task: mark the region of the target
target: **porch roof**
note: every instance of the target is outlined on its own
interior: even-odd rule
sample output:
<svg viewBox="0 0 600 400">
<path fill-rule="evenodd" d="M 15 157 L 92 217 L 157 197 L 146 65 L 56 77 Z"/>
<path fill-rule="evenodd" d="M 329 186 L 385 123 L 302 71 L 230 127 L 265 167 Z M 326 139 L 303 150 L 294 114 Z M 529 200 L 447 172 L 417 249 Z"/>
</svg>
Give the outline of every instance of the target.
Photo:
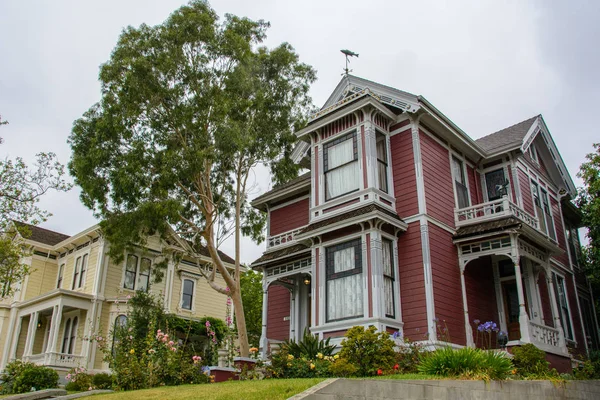
<svg viewBox="0 0 600 400">
<path fill-rule="evenodd" d="M 512 217 L 508 217 L 506 218 L 483 222 L 458 228 L 454 236 L 454 240 L 461 239 L 486 233 L 491 233 L 500 232 L 512 228 L 517 228 L 521 227 L 522 222 L 516 218 Z"/>
<path fill-rule="evenodd" d="M 290 258 L 305 255 L 305 253 L 310 254 L 310 248 L 303 244 L 299 243 L 291 246 L 287 246 L 277 250 L 273 251 L 265 252 L 261 257 L 256 260 L 251 264 L 252 268 L 262 267 L 266 267 L 266 264 L 273 263 L 281 260 L 285 258 Z"/>
</svg>

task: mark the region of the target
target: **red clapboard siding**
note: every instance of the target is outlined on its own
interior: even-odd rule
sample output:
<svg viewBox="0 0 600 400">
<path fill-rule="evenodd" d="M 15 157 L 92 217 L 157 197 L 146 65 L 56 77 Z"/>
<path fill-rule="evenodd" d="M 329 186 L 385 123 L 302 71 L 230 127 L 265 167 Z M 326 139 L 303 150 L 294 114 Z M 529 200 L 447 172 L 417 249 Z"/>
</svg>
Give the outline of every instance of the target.
<svg viewBox="0 0 600 400">
<path fill-rule="evenodd" d="M 523 206 L 524 210 L 535 216 L 535 213 L 531 191 L 531 185 L 530 180 L 527 174 L 523 171 L 519 169 L 518 172 L 519 183 L 520 187 L 520 191 L 523 201 Z"/>
<path fill-rule="evenodd" d="M 291 204 L 277 209 L 270 212 L 270 235 L 275 235 L 295 229 L 308 224 L 309 218 L 309 199 L 307 198 Z"/>
<path fill-rule="evenodd" d="M 466 344 L 466 339 L 464 325 L 464 319 L 456 317 L 464 315 L 462 297 L 462 291 L 460 279 L 460 272 L 458 264 L 458 258 L 456 246 L 452 242 L 452 234 L 433 224 L 429 224 L 429 237 L 432 273 L 435 310 L 438 320 L 438 327 L 442 329 L 447 327 L 449 337 L 453 343 Z M 447 336 L 443 332 L 441 335 L 438 328 L 438 340 L 447 340 Z"/>
<path fill-rule="evenodd" d="M 421 131 L 420 134 L 421 152 L 421 156 L 423 167 L 423 172 L 427 213 L 433 217 L 451 226 L 454 226 L 454 209 L 455 205 L 453 184 L 451 174 L 449 155 L 448 151 L 428 135 Z"/>
<path fill-rule="evenodd" d="M 496 295 L 492 265 L 490 256 L 485 256 L 468 263 L 465 270 L 465 282 L 470 323 L 474 334 L 474 339 L 479 348 L 482 344 L 482 339 L 477 337 L 477 326 L 472 322 L 477 319 L 482 323 L 488 321 L 492 321 L 499 323 Z M 495 340 L 491 343 L 495 344 Z"/>
<path fill-rule="evenodd" d="M 400 217 L 407 217 L 418 213 L 418 204 L 416 180 L 411 130 L 406 131 L 398 134 L 391 137 L 390 142 L 391 152 L 392 168 L 396 201 L 396 210 Z"/>
<path fill-rule="evenodd" d="M 508 168 L 508 177 L 511 190 L 512 194 L 512 197 L 516 203 L 517 199 L 515 188 L 516 183 L 515 182 L 512 171 L 512 168 Z"/>
<path fill-rule="evenodd" d="M 482 191 L 480 185 L 481 180 L 480 179 L 480 175 L 471 167 L 467 166 L 467 175 L 469 185 L 471 200 L 472 205 L 479 204 L 483 202 L 483 198 Z"/>
<path fill-rule="evenodd" d="M 268 290 L 267 328 L 267 339 L 284 340 L 289 338 L 290 322 L 283 319 L 290 316 L 290 294 L 289 290 L 281 286 L 271 285 Z"/>
<path fill-rule="evenodd" d="M 406 126 L 410 124 L 410 120 L 407 119 L 390 127 L 390 132 L 392 132 L 402 127 Z"/>
<path fill-rule="evenodd" d="M 564 229 L 563 230 L 562 218 L 558 202 L 553 198 L 549 196 L 549 199 L 551 204 L 557 240 L 559 247 L 565 251 L 562 254 L 555 256 L 555 259 L 562 263 L 564 265 L 570 268 L 569 260 L 568 256 Z"/>
<path fill-rule="evenodd" d="M 566 288 L 568 292 L 568 299 L 571 316 L 573 322 L 573 326 L 572 328 L 574 332 L 575 338 L 577 342 L 576 353 L 580 354 L 584 354 L 585 350 L 585 339 L 583 335 L 583 329 L 578 310 L 577 303 L 576 293 L 574 288 L 572 275 L 568 274 L 565 277 L 566 284 Z"/>
<path fill-rule="evenodd" d="M 410 224 L 407 231 L 399 236 L 398 241 L 398 260 L 402 313 L 404 325 L 404 335 L 409 338 L 415 340 L 424 340 L 424 336 L 427 332 L 427 317 L 424 284 L 424 277 L 420 228 L 419 222 Z"/>
<path fill-rule="evenodd" d="M 543 313 L 544 318 L 544 322 L 546 326 L 554 327 L 554 321 L 552 313 L 551 303 L 550 296 L 548 290 L 547 278 L 544 271 L 540 271 L 538 279 L 538 283 L 541 301 L 541 305 Z"/>
</svg>

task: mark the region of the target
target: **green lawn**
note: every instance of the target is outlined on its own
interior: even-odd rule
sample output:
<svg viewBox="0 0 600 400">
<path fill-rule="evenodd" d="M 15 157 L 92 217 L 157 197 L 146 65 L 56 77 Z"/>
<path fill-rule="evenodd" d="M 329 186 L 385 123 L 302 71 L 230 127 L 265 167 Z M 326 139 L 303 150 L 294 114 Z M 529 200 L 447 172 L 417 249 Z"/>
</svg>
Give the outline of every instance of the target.
<svg viewBox="0 0 600 400">
<path fill-rule="evenodd" d="M 93 396 L 92 400 L 129 400 L 133 399 L 156 400 L 170 399 L 177 400 L 198 399 L 213 400 L 228 399 L 261 400 L 266 399 L 271 400 L 286 399 L 307 389 L 324 380 L 325 379 L 273 379 L 258 381 L 234 381 L 211 384 L 195 385 L 187 385 L 172 387 L 165 387 L 128 392 L 118 392 L 110 394 Z"/>
</svg>

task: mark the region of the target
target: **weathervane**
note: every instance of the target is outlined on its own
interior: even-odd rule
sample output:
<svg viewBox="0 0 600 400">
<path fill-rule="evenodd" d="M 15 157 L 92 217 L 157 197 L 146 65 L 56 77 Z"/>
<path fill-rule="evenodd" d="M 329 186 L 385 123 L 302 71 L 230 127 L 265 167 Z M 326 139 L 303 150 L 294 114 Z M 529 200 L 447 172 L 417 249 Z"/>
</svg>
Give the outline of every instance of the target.
<svg viewBox="0 0 600 400">
<path fill-rule="evenodd" d="M 346 68 L 345 66 L 344 71 L 345 73 L 341 75 L 348 75 L 348 74 L 353 71 L 349 69 L 349 64 L 350 62 L 349 57 L 359 57 L 359 54 L 358 54 L 346 49 L 342 50 L 340 50 L 345 56 L 346 64 Z"/>
</svg>

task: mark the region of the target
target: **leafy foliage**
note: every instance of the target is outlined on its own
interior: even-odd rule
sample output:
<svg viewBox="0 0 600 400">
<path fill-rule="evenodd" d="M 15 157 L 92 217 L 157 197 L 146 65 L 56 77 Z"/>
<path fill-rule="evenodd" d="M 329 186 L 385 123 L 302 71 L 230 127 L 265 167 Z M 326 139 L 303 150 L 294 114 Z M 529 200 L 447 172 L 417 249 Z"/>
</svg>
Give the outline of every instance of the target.
<svg viewBox="0 0 600 400">
<path fill-rule="evenodd" d="M 332 375 L 330 368 L 332 364 L 340 356 L 325 356 L 319 353 L 314 358 L 300 357 L 296 357 L 288 352 L 288 348 L 283 346 L 279 352 L 271 355 L 271 364 L 268 370 L 275 378 L 301 378 L 328 377 Z"/>
<path fill-rule="evenodd" d="M 590 351 L 588 358 L 583 360 L 583 364 L 582 364 L 573 370 L 573 376 L 577 379 L 600 379 L 600 351 L 596 350 L 594 351 Z"/>
<path fill-rule="evenodd" d="M 314 335 L 307 329 L 305 329 L 302 340 L 298 342 L 293 339 L 286 339 L 281 345 L 280 349 L 285 350 L 287 353 L 292 355 L 297 358 L 302 358 L 315 359 L 319 353 L 323 356 L 329 356 L 333 354 L 336 346 L 330 344 L 330 338 L 323 340 L 319 339 L 318 335 Z"/>
<path fill-rule="evenodd" d="M 86 369 L 81 367 L 71 369 L 67 374 L 65 379 L 69 382 L 65 385 L 65 389 L 69 391 L 86 391 L 92 388 L 92 375 L 87 373 Z"/>
<path fill-rule="evenodd" d="M 243 303 L 247 327 L 249 344 L 252 346 L 258 346 L 262 330 L 262 274 L 253 271 L 249 269 L 249 270 L 241 274 L 240 279 L 242 301 Z"/>
<path fill-rule="evenodd" d="M 62 191 L 69 191 L 72 185 L 65 180 L 65 173 L 64 166 L 58 162 L 55 153 L 38 153 L 33 168 L 28 167 L 22 158 L 0 160 L 0 297 L 6 297 L 14 294 L 15 283 L 21 281 L 29 272 L 29 268 L 20 262 L 22 256 L 27 254 L 20 241 L 21 238 L 28 238 L 32 232 L 24 223 L 36 225 L 47 220 L 51 214 L 38 206 L 41 197 L 51 190 Z M 8 122 L 0 120 L 0 127 Z M 12 221 L 19 221 L 15 226 Z"/>
<path fill-rule="evenodd" d="M 398 371 L 402 373 L 414 373 L 419 372 L 417 368 L 420 361 L 424 355 L 424 350 L 422 345 L 409 339 L 405 338 L 402 346 L 400 346 L 398 351 L 396 354 L 396 365 L 398 365 Z"/>
<path fill-rule="evenodd" d="M 353 376 L 357 373 L 357 367 L 346 359 L 344 358 L 338 358 L 329 366 L 329 370 L 332 375 L 336 377 L 346 378 Z"/>
<path fill-rule="evenodd" d="M 512 350 L 513 356 L 513 362 L 518 374 L 524 377 L 532 376 L 537 377 L 542 377 L 546 375 L 550 372 L 549 363 L 545 357 L 545 352 L 534 345 L 530 343 L 518 347 L 514 347 Z"/>
<path fill-rule="evenodd" d="M 0 378 L 2 382 L 2 394 L 13 394 L 30 392 L 34 388 L 33 390 L 38 390 L 58 387 L 58 376 L 57 372 L 50 368 L 36 365 L 32 363 L 28 363 L 17 360 L 6 365 L 5 369 Z"/>
<path fill-rule="evenodd" d="M 128 246 L 142 242 L 150 234 L 168 235 L 170 227 L 187 240 L 178 251 L 197 261 L 198 269 L 214 290 L 231 296 L 235 309 L 241 353 L 246 357 L 249 353 L 244 311 L 240 293 L 240 241 L 242 232 L 260 243 L 265 216 L 248 205 L 247 199 L 253 168 L 260 164 L 268 164 L 277 181 L 287 180 L 298 172 L 289 158 L 295 139 L 293 131 L 302 124 L 311 105 L 308 90 L 316 75 L 311 67 L 300 62 L 292 47 L 286 42 L 271 50 L 259 45 L 266 37 L 268 23 L 227 14 L 222 22 L 206 2 L 195 0 L 177 10 L 162 25 L 129 27 L 123 31 L 109 60 L 101 66 L 100 77 L 103 98 L 75 122 L 69 141 L 73 151 L 69 169 L 82 189 L 82 202 L 103 219 L 102 228 L 111 245 L 111 256 L 119 258 Z M 235 274 L 229 271 L 217 250 L 220 243 L 233 233 L 236 245 Z M 216 270 L 220 273 L 230 291 L 215 282 Z M 212 266 L 205 263 L 205 248 L 209 250 Z"/>
<path fill-rule="evenodd" d="M 358 376 L 364 376 L 375 375 L 378 369 L 386 370 L 390 370 L 395 363 L 395 358 L 394 343 L 390 338 L 388 332 L 377 332 L 376 328 L 372 326 L 365 328 L 361 326 L 355 326 L 348 330 L 342 343 L 342 348 L 340 352 L 340 357 L 346 359 L 356 367 Z"/>
<path fill-rule="evenodd" d="M 493 379 L 497 380 L 501 379 L 505 379 L 510 375 L 513 368 L 511 360 L 502 352 L 484 351 L 480 349 L 467 347 L 458 349 L 454 349 L 448 346 L 429 353 L 423 357 L 418 367 L 419 373 L 448 377 L 462 377 L 488 380 Z"/>
<path fill-rule="evenodd" d="M 584 247 L 582 252 L 584 268 L 592 286 L 592 289 L 596 294 L 600 292 L 600 143 L 593 144 L 594 152 L 590 153 L 586 155 L 586 161 L 580 166 L 580 170 L 578 176 L 583 180 L 584 186 L 579 189 L 578 197 L 576 202 L 582 214 L 582 223 L 587 229 L 588 245 Z M 596 311 L 600 310 L 598 299 L 596 295 Z"/>
<path fill-rule="evenodd" d="M 92 381 L 93 387 L 97 388 L 98 389 L 111 389 L 112 387 L 112 375 L 108 373 L 100 373 L 92 375 Z"/>
</svg>

